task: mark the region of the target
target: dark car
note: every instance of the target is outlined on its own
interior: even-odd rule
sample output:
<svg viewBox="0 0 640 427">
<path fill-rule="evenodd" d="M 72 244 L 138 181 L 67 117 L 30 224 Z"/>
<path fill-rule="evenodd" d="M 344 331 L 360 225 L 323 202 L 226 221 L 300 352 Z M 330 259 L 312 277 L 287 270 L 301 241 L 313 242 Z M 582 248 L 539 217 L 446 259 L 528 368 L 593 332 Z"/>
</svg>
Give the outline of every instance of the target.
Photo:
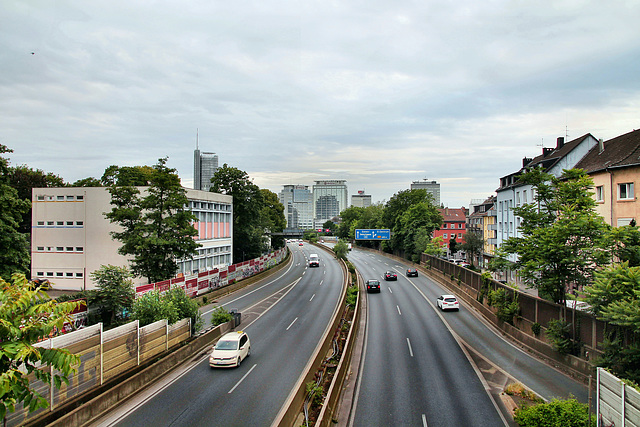
<svg viewBox="0 0 640 427">
<path fill-rule="evenodd" d="M 367 292 L 380 292 L 380 284 L 379 280 L 371 279 L 366 282 L 366 286 Z"/>
<path fill-rule="evenodd" d="M 408 277 L 418 277 L 418 273 L 417 269 L 413 268 L 409 268 L 408 270 L 407 268 L 406 275 Z"/>
<path fill-rule="evenodd" d="M 397 274 L 391 271 L 386 271 L 384 275 L 384 279 L 388 281 L 393 280 L 397 280 Z"/>
</svg>

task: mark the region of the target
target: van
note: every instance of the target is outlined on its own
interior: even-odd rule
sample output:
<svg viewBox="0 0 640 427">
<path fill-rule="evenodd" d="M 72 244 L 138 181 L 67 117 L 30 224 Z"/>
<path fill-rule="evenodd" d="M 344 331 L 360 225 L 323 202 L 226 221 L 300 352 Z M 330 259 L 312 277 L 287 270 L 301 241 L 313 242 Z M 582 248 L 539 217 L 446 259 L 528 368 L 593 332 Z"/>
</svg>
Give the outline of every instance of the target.
<svg viewBox="0 0 640 427">
<path fill-rule="evenodd" d="M 309 255 L 309 267 L 319 267 L 319 258 L 317 254 L 313 253 Z"/>
</svg>

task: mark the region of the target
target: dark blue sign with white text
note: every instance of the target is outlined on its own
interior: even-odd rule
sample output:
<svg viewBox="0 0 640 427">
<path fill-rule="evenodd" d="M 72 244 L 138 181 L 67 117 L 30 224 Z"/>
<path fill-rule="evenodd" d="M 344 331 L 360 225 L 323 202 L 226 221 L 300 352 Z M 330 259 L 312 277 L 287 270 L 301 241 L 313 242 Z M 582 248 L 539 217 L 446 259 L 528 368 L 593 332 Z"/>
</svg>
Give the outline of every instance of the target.
<svg viewBox="0 0 640 427">
<path fill-rule="evenodd" d="M 390 240 L 390 229 L 355 229 L 355 240 Z"/>
</svg>

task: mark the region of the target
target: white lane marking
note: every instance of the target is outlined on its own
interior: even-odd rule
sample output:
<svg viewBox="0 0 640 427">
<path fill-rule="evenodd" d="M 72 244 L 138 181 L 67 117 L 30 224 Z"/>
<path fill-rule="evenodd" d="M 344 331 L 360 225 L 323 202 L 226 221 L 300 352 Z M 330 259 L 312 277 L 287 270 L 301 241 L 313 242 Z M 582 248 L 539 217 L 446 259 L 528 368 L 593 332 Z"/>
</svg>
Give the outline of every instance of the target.
<svg viewBox="0 0 640 427">
<path fill-rule="evenodd" d="M 298 317 L 296 317 L 286 329 L 288 331 L 295 322 L 297 321 Z"/>
<path fill-rule="evenodd" d="M 314 298 L 316 294 L 313 294 L 309 301 L 311 302 Z"/>
<path fill-rule="evenodd" d="M 422 417 L 423 427 L 428 427 L 427 424 L 426 418 L 425 414 L 422 414 Z"/>
<path fill-rule="evenodd" d="M 392 287 L 388 287 L 389 292 L 392 293 L 393 293 L 392 289 L 390 288 Z"/>
<path fill-rule="evenodd" d="M 254 364 L 251 368 L 235 385 L 228 393 L 229 394 L 231 394 L 243 381 L 253 370 L 255 367 L 256 369 L 257 364 Z"/>
<path fill-rule="evenodd" d="M 402 315 L 401 311 L 398 305 L 397 306 L 397 310 L 400 316 L 401 315 Z"/>
<path fill-rule="evenodd" d="M 321 286 L 323 283 L 323 279 L 320 283 Z"/>
<path fill-rule="evenodd" d="M 409 338 L 407 336 L 407 342 L 411 358 L 412 357 L 414 357 L 414 356 L 411 345 Z"/>
</svg>

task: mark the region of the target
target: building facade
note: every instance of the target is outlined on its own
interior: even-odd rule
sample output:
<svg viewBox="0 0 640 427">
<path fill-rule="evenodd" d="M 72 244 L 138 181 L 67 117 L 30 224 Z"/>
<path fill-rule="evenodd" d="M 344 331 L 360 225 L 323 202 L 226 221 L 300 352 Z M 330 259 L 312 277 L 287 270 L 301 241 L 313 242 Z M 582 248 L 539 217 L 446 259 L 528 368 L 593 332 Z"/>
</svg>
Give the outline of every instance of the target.
<svg viewBox="0 0 640 427">
<path fill-rule="evenodd" d="M 433 232 L 433 238 L 440 237 L 443 239 L 442 246 L 447 248 L 451 239 L 455 237 L 457 244 L 462 244 L 464 235 L 466 232 L 466 220 L 468 212 L 465 207 L 457 209 L 455 208 L 437 208 L 443 218 L 443 223 L 440 229 Z"/>
<path fill-rule="evenodd" d="M 33 188 L 32 193 L 32 216 L 31 277 L 48 279 L 56 289 L 71 290 L 87 290 L 96 288 L 90 274 L 104 265 L 128 266 L 128 258 L 117 252 L 122 243 L 113 239 L 110 233 L 119 230 L 119 226 L 110 222 L 103 214 L 111 210 L 111 196 L 106 187 L 62 187 L 58 188 Z M 179 260 L 179 272 L 186 275 L 232 264 L 233 209 L 231 196 L 198 190 L 186 189 L 190 209 L 197 218 L 193 225 L 198 231 L 196 239 L 201 246 L 194 258 Z M 146 283 L 146 278 L 134 278 L 135 285 Z M 147 187 L 139 187 L 143 194 Z"/>
<path fill-rule="evenodd" d="M 488 263 L 495 254 L 496 242 L 496 235 L 497 229 L 496 222 L 497 212 L 495 208 L 496 196 L 491 196 L 480 203 L 473 206 L 473 212 L 469 214 L 467 221 L 467 232 L 471 232 L 475 233 L 483 239 L 484 243 L 483 248 L 482 259 L 477 260 L 479 265 L 486 268 Z"/>
<path fill-rule="evenodd" d="M 351 206 L 356 207 L 366 207 L 371 206 L 371 195 L 366 195 L 364 191 L 359 189 L 358 194 L 354 195 L 351 196 Z"/>
<path fill-rule="evenodd" d="M 513 208 L 536 201 L 533 187 L 520 181 L 519 176 L 534 167 L 541 167 L 546 172 L 559 177 L 563 170 L 573 168 L 598 142 L 591 134 L 587 134 L 565 144 L 563 136 L 557 139 L 557 144 L 555 148 L 543 148 L 540 156 L 533 158 L 524 158 L 521 170 L 500 178 L 500 186 L 496 191 L 496 204 L 497 208 L 496 217 L 497 224 L 496 243 L 498 247 L 510 237 L 520 237 L 519 229 L 521 218 L 513 213 Z M 510 260 L 515 261 L 515 255 L 511 255 Z"/>
<path fill-rule="evenodd" d="M 427 190 L 427 193 L 433 195 L 433 202 L 435 206 L 440 206 L 440 184 L 435 181 L 428 181 L 425 179 L 421 181 L 412 181 L 410 188 L 411 190 L 416 189 L 423 189 Z"/>
<path fill-rule="evenodd" d="M 307 185 L 284 185 L 279 195 L 279 200 L 284 207 L 284 212 L 286 217 L 288 229 L 312 229 L 314 225 L 313 208 L 313 196 Z"/>
<path fill-rule="evenodd" d="M 197 148 L 194 152 L 194 189 L 205 191 L 209 191 L 211 187 L 211 179 L 218 168 L 218 157 L 215 153 L 207 152 L 201 152 Z"/>
<path fill-rule="evenodd" d="M 640 185 L 640 130 L 636 130 L 607 141 L 598 143 L 576 166 L 588 173 L 594 182 L 596 210 L 610 226 L 618 227 L 628 225 L 634 220 L 637 226 L 640 215 L 640 204 L 634 190 Z"/>
<path fill-rule="evenodd" d="M 348 192 L 346 180 L 317 180 L 313 186 L 314 228 L 321 228 L 324 223 L 339 216 L 340 212 L 348 207 Z"/>
</svg>

